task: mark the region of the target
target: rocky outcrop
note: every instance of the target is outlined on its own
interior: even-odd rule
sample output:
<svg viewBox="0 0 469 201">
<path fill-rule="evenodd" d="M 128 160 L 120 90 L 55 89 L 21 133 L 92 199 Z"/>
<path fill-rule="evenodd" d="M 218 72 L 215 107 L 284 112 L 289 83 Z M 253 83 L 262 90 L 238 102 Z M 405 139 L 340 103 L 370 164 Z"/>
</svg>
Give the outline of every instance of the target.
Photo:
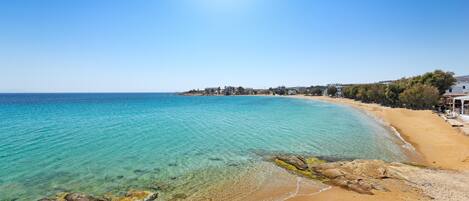
<svg viewBox="0 0 469 201">
<path fill-rule="evenodd" d="M 51 198 L 44 198 L 37 200 L 40 201 L 153 201 L 157 199 L 159 193 L 155 193 L 147 191 L 130 191 L 124 196 L 120 197 L 116 197 L 112 196 L 100 198 L 101 197 L 96 197 L 89 195 L 78 193 L 61 193 L 56 196 L 57 197 Z"/>
<path fill-rule="evenodd" d="M 306 170 L 308 169 L 308 165 L 303 157 L 299 156 L 296 156 L 292 155 L 290 156 L 276 156 L 276 159 L 284 162 L 294 166 L 296 169 L 301 170 Z"/>
<path fill-rule="evenodd" d="M 401 173 L 404 171 L 410 171 L 419 169 L 419 168 L 412 166 L 399 163 L 389 163 L 378 160 L 356 160 L 350 161 L 328 162 L 313 157 L 309 158 L 305 158 L 298 156 L 282 156 L 274 158 L 276 164 L 289 170 L 311 178 L 321 180 L 322 182 L 341 187 L 363 194 L 368 194 L 372 195 L 374 190 L 383 191 L 389 191 L 382 183 L 382 179 L 394 179 L 406 181 L 406 177 Z"/>
</svg>

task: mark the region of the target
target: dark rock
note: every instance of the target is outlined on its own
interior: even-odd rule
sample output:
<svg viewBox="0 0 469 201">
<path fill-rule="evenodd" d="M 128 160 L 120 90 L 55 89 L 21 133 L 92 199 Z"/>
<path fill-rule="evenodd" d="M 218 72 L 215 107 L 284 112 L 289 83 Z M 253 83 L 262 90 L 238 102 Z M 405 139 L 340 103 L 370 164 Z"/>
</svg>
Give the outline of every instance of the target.
<svg viewBox="0 0 469 201">
<path fill-rule="evenodd" d="M 144 170 L 139 169 L 135 169 L 133 172 L 136 174 L 141 175 L 146 173 L 146 171 Z"/>
<path fill-rule="evenodd" d="M 114 181 L 114 178 L 110 176 L 105 176 L 104 179 L 107 183 L 108 182 Z"/>
<path fill-rule="evenodd" d="M 42 198 L 37 201 L 56 201 L 56 199 L 44 198 Z"/>
<path fill-rule="evenodd" d="M 67 201 L 106 201 L 105 199 L 97 198 L 93 197 L 89 195 L 87 195 L 76 193 L 69 193 L 63 198 Z"/>
<path fill-rule="evenodd" d="M 300 156 L 277 156 L 275 157 L 278 161 L 279 160 L 294 166 L 295 167 L 300 170 L 307 170 L 308 168 L 308 166 L 304 158 Z"/>
</svg>

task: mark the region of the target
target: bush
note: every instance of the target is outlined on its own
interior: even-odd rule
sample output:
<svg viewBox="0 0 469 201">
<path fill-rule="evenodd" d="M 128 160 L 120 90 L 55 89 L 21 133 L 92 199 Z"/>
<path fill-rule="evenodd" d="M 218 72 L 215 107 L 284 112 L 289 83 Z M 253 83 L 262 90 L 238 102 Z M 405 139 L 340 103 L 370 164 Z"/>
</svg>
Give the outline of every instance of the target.
<svg viewBox="0 0 469 201">
<path fill-rule="evenodd" d="M 433 106 L 437 104 L 440 96 L 439 91 L 436 87 L 422 84 L 418 83 L 420 84 L 416 84 L 402 92 L 399 96 L 399 99 L 404 106 L 408 108 L 417 109 L 429 109 L 433 108 Z"/>
<path fill-rule="evenodd" d="M 315 96 L 319 96 L 323 94 L 323 90 L 319 87 L 311 87 L 311 95 Z"/>
<path fill-rule="evenodd" d="M 417 109 L 429 109 L 436 105 L 441 95 L 456 82 L 452 72 L 446 72 L 439 70 L 434 70 L 436 71 L 426 73 L 422 75 L 408 78 L 404 78 L 392 82 L 388 84 L 377 83 L 371 84 L 350 85 L 342 89 L 344 97 L 366 102 L 371 102 L 393 107 L 405 107 Z"/>
</svg>

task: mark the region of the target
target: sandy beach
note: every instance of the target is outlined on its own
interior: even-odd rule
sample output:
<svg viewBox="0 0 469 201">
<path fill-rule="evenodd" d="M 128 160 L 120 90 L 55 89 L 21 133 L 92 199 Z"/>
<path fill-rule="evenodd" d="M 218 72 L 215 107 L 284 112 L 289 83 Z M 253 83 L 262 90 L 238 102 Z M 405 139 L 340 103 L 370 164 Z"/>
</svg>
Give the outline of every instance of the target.
<svg viewBox="0 0 469 201">
<path fill-rule="evenodd" d="M 361 110 L 387 123 L 398 131 L 405 141 L 409 142 L 424 159 L 417 162 L 432 168 L 444 170 L 448 170 L 452 173 L 457 174 L 461 173 L 466 177 L 469 170 L 469 138 L 460 133 L 457 129 L 453 128 L 442 119 L 435 114 L 428 110 L 412 110 L 400 108 L 393 108 L 385 107 L 375 104 L 369 104 L 363 103 L 349 99 L 339 98 L 333 98 L 321 96 L 293 96 L 291 97 L 306 99 L 323 101 L 351 106 Z M 400 184 L 390 186 L 391 192 L 379 192 L 374 195 L 363 195 L 336 187 L 318 194 L 310 196 L 299 196 L 287 200 L 303 201 L 310 200 L 425 200 L 429 198 L 423 197 L 422 192 L 414 191 Z M 448 188 L 454 183 L 448 178 L 442 186 Z"/>
<path fill-rule="evenodd" d="M 442 119 L 435 114 L 428 110 L 413 110 L 401 108 L 393 108 L 385 107 L 375 104 L 371 104 L 363 103 L 349 99 L 339 98 L 332 98 L 321 96 L 294 96 L 300 98 L 325 101 L 334 103 L 345 104 L 364 111 L 384 121 L 397 130 L 406 141 L 413 145 L 416 149 L 423 157 L 425 164 L 431 167 L 452 170 L 469 170 L 469 138 L 460 133 L 457 129 L 453 128 Z"/>
</svg>

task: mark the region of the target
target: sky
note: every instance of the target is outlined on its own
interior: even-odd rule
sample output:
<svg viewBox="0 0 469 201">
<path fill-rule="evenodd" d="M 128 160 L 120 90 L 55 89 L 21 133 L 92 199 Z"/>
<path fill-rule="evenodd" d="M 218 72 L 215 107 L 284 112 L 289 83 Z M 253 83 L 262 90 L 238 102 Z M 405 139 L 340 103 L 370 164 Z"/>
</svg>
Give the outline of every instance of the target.
<svg viewBox="0 0 469 201">
<path fill-rule="evenodd" d="M 74 1 L 53 0 L 0 0 L 0 92 L 173 92 L 199 88 L 230 85 L 260 88 L 280 86 L 306 86 L 333 83 L 362 83 L 394 79 L 416 75 L 437 69 L 454 72 L 458 75 L 469 75 L 469 1 L 463 0 L 285 0 L 85 0 Z"/>
</svg>

